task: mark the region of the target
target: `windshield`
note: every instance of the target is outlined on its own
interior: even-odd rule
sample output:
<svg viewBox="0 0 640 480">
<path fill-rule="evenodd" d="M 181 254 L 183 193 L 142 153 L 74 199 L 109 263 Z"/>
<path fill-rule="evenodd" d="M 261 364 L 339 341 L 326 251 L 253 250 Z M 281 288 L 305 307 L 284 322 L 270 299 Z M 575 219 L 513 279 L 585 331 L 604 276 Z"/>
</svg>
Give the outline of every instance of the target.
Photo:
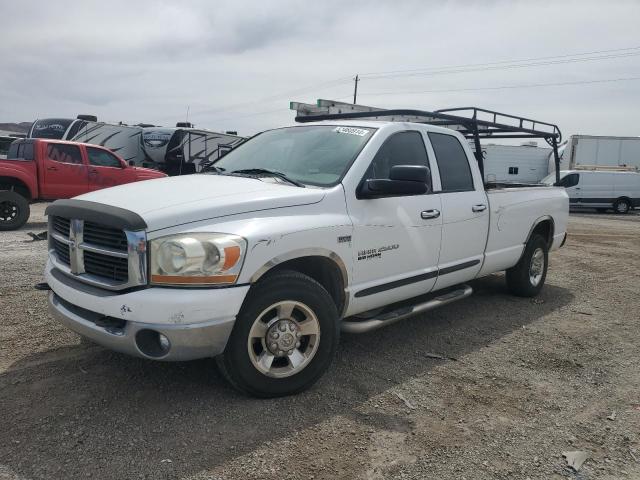
<svg viewBox="0 0 640 480">
<path fill-rule="evenodd" d="M 357 155 L 371 137 L 375 129 L 369 128 L 338 126 L 316 126 L 292 127 L 272 130 L 261 133 L 230 152 L 213 165 L 229 172 L 241 170 L 261 169 L 279 172 L 296 181 L 306 184 L 326 187 L 338 183 Z"/>
<path fill-rule="evenodd" d="M 540 183 L 548 185 L 554 185 L 556 181 L 556 176 L 555 171 L 542 179 Z M 567 172 L 565 171 L 560 171 L 560 179 L 564 178 L 567 174 Z"/>
<path fill-rule="evenodd" d="M 72 119 L 67 119 L 52 118 L 48 119 L 44 119 L 36 120 L 32 126 L 29 137 L 32 138 L 62 139 L 66 130 L 70 126 L 73 121 Z"/>
</svg>

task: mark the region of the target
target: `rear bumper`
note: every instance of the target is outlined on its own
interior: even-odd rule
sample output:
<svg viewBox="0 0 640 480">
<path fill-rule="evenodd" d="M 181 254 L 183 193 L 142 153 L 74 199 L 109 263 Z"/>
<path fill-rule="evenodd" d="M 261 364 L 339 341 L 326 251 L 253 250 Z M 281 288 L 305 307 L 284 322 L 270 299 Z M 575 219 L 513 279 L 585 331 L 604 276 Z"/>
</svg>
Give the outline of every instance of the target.
<svg viewBox="0 0 640 480">
<path fill-rule="evenodd" d="M 182 361 L 215 356 L 223 352 L 249 286 L 208 289 L 149 288 L 123 293 L 110 292 L 83 284 L 68 277 L 55 269 L 49 261 L 45 270 L 45 279 L 52 290 L 49 294 L 49 309 L 53 317 L 72 330 L 107 348 L 139 357 L 167 361 Z M 166 350 L 149 349 L 149 338 L 158 338 L 164 335 L 164 345 L 169 345 Z"/>
</svg>

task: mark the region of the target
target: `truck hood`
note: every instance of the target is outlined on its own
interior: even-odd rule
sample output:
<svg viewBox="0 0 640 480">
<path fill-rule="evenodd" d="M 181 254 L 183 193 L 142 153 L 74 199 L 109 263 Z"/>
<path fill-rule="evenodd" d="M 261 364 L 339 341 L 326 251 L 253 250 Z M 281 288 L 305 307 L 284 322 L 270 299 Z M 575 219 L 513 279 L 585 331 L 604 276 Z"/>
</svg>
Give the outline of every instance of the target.
<svg viewBox="0 0 640 480">
<path fill-rule="evenodd" d="M 131 167 L 135 170 L 137 180 L 144 180 L 158 178 L 162 178 L 167 176 L 166 174 L 157 170 L 148 168 L 140 167 Z"/>
<path fill-rule="evenodd" d="M 203 220 L 270 209 L 310 204 L 320 202 L 324 196 L 324 191 L 320 189 L 299 187 L 281 183 L 274 183 L 268 179 L 202 174 L 170 177 L 112 187 L 75 197 L 76 199 L 100 203 L 129 210 L 138 214 L 144 219 L 151 231 Z"/>
</svg>

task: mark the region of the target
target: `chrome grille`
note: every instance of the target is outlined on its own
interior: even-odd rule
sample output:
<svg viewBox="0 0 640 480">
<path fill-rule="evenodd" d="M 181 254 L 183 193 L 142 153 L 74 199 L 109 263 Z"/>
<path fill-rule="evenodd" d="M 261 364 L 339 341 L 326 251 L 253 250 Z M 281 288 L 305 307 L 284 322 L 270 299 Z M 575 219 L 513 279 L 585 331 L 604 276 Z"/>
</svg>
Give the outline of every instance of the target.
<svg viewBox="0 0 640 480">
<path fill-rule="evenodd" d="M 91 244 L 112 248 L 127 252 L 127 239 L 124 231 L 99 225 L 89 222 L 84 222 L 83 238 L 84 242 Z"/>
<path fill-rule="evenodd" d="M 52 221 L 53 230 L 58 233 L 68 238 L 70 231 L 70 220 L 62 217 L 53 217 L 53 223 Z"/>
<path fill-rule="evenodd" d="M 132 232 L 118 229 L 88 221 L 52 216 L 49 221 L 49 248 L 52 261 L 56 267 L 65 273 L 83 282 L 113 290 L 117 290 L 147 284 L 146 234 L 142 232 Z"/>
<path fill-rule="evenodd" d="M 99 276 L 102 276 L 118 282 L 126 282 L 128 279 L 128 258 L 119 258 L 100 254 L 89 251 L 84 251 L 84 266 L 85 272 Z"/>
<path fill-rule="evenodd" d="M 54 237 L 52 245 L 55 252 L 59 260 L 63 263 L 68 266 L 70 265 L 69 245 L 55 238 Z"/>
</svg>

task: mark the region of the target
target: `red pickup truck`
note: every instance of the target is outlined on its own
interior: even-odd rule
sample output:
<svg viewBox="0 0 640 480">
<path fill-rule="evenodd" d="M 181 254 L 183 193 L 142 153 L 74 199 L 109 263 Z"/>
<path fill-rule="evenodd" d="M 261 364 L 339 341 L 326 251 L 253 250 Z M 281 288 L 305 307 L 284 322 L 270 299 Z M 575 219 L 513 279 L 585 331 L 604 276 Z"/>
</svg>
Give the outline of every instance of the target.
<svg viewBox="0 0 640 480">
<path fill-rule="evenodd" d="M 20 139 L 11 144 L 6 160 L 0 160 L 0 230 L 13 230 L 21 227 L 28 219 L 30 212 L 29 203 L 39 200 L 52 200 L 72 197 L 95 190 L 132 182 L 156 178 L 165 177 L 164 173 L 150 169 L 130 166 L 121 158 L 106 148 L 94 145 L 80 143 L 46 139 Z"/>
</svg>

